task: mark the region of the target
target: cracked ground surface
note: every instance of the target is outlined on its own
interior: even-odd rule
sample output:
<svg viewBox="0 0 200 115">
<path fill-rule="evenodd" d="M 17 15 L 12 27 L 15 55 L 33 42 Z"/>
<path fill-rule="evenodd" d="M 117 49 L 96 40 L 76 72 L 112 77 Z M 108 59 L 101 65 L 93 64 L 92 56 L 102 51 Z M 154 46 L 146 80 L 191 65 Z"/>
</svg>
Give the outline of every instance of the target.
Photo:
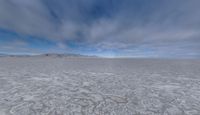
<svg viewBox="0 0 200 115">
<path fill-rule="evenodd" d="M 0 115 L 200 115 L 200 60 L 185 60 L 139 59 L 114 59 L 92 58 L 75 58 L 43 57 L 0 57 Z"/>
</svg>

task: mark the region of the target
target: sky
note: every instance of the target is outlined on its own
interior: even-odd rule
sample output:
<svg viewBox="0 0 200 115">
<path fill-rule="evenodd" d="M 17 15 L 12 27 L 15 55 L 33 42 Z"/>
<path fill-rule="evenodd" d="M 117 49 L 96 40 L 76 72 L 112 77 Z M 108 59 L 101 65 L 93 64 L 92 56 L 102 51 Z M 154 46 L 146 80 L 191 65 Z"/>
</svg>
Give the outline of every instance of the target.
<svg viewBox="0 0 200 115">
<path fill-rule="evenodd" d="M 151 57 L 160 58 L 200 58 L 200 13 L 199 0 L 0 0 L 0 53 L 15 54 L 30 54 L 53 53 L 72 53 L 86 55 L 94 55 L 108 57 L 142 57 L 153 58 Z"/>
</svg>

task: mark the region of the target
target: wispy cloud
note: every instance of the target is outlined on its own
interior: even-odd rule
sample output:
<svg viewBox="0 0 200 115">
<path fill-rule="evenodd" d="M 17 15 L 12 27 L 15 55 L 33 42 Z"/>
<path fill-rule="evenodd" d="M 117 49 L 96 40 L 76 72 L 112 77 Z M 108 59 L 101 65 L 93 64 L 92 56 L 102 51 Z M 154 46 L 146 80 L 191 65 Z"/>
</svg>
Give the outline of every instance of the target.
<svg viewBox="0 0 200 115">
<path fill-rule="evenodd" d="M 168 1 L 153 0 L 149 1 L 145 0 L 100 0 L 81 0 L 77 1 L 73 0 L 34 0 L 30 1 L 24 0 L 0 0 L 0 28 L 18 33 L 18 34 L 28 36 L 33 36 L 36 38 L 43 38 L 50 41 L 55 42 L 55 47 L 68 51 L 84 52 L 90 49 L 95 53 L 102 51 L 109 52 L 114 50 L 121 55 L 127 55 L 131 56 L 136 55 L 136 51 L 141 52 L 145 55 L 149 55 L 149 51 L 151 55 L 165 56 L 167 55 L 176 56 L 199 55 L 200 53 L 200 16 L 199 7 L 200 1 L 196 0 L 166 0 Z M 81 44 L 81 46 L 70 48 L 69 41 L 75 44 Z"/>
</svg>

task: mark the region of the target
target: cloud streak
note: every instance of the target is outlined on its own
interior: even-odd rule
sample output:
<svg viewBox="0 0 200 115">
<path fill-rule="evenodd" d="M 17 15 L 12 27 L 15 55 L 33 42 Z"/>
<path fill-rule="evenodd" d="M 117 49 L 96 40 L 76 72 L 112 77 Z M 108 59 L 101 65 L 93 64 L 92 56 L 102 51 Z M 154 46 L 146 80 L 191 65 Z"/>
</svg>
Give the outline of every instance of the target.
<svg viewBox="0 0 200 115">
<path fill-rule="evenodd" d="M 167 56 L 169 51 L 171 56 L 185 56 L 185 57 L 193 55 L 199 56 L 200 52 L 200 39 L 199 41 L 200 33 L 200 9 L 198 5 L 200 2 L 197 0 L 170 0 L 166 1 L 154 0 L 149 1 L 147 0 L 100 0 L 102 1 L 94 0 L 78 0 L 80 1 L 72 0 L 34 0 L 30 1 L 24 0 L 0 0 L 0 28 L 12 31 L 22 35 L 33 36 L 45 39 L 56 43 L 58 48 L 63 49 L 69 48 L 68 43 L 69 41 L 75 44 L 81 44 L 82 50 L 77 52 L 84 52 L 84 50 L 94 49 L 97 52 L 117 51 L 118 55 L 126 55 L 130 56 L 137 55 L 136 51 L 145 55 L 145 53 L 157 56 Z M 81 50 L 78 48 L 73 46 L 72 50 Z"/>
</svg>

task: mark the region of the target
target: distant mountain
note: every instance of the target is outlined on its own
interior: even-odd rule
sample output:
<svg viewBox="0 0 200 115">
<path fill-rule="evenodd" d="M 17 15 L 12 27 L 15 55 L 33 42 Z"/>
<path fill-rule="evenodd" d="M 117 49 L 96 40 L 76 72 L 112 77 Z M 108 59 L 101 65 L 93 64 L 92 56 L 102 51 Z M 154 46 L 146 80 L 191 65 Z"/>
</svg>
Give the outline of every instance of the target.
<svg viewBox="0 0 200 115">
<path fill-rule="evenodd" d="M 0 57 L 98 57 L 96 56 L 92 56 L 77 54 L 62 54 L 52 53 L 48 53 L 36 55 L 30 55 L 24 54 L 24 55 L 10 54 L 1 54 L 0 52 Z"/>
<path fill-rule="evenodd" d="M 0 53 L 1 58 L 3 56 L 7 56 L 7 54 L 4 54 Z"/>
<path fill-rule="evenodd" d="M 51 53 L 48 53 L 39 55 L 38 56 L 53 57 L 98 57 L 96 56 L 91 56 L 78 54 L 63 54 Z"/>
<path fill-rule="evenodd" d="M 9 54 L 0 54 L 0 57 L 30 57 L 32 55 L 21 55 Z"/>
</svg>

